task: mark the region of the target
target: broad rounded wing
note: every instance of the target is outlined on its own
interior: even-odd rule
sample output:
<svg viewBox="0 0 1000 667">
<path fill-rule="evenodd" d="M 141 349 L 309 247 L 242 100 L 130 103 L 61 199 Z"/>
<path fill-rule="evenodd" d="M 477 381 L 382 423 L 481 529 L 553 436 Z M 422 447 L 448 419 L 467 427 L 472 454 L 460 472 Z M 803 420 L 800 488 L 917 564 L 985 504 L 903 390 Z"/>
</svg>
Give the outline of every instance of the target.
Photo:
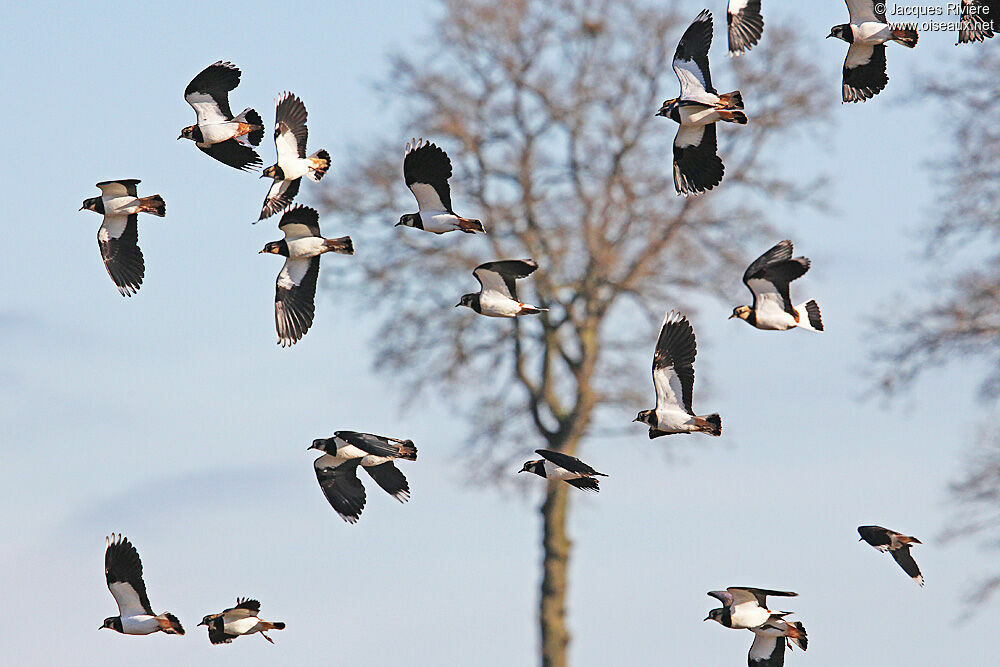
<svg viewBox="0 0 1000 667">
<path fill-rule="evenodd" d="M 236 88 L 240 80 L 241 72 L 236 66 L 228 62 L 219 61 L 202 70 L 188 85 L 184 92 L 185 99 L 195 111 L 199 125 L 230 121 L 233 117 L 228 98 L 228 92 Z"/>
<path fill-rule="evenodd" d="M 766 599 L 768 596 L 795 597 L 799 594 L 794 592 L 748 587 L 730 587 L 726 589 L 732 596 L 734 601 L 733 606 L 749 603 L 766 608 Z"/>
<path fill-rule="evenodd" d="M 731 607 L 734 603 L 734 599 L 732 595 L 727 591 L 710 591 L 706 594 L 717 599 L 726 607 Z"/>
<path fill-rule="evenodd" d="M 886 16 L 884 11 L 885 3 L 877 3 L 876 0 L 846 0 L 850 16 L 850 23 L 857 25 L 867 22 L 872 22 L 887 23 Z M 882 6 L 882 12 L 876 12 L 876 5 Z"/>
<path fill-rule="evenodd" d="M 225 164 L 243 171 L 252 171 L 261 166 L 262 161 L 259 155 L 251 148 L 241 143 L 237 139 L 233 138 L 222 142 L 205 146 L 196 144 L 200 150 L 217 160 Z"/>
<path fill-rule="evenodd" d="M 682 314 L 671 311 L 665 316 L 656 345 L 652 367 L 653 381 L 656 393 L 656 410 L 669 406 L 682 409 L 689 414 L 694 414 L 691 406 L 693 393 L 694 373 L 693 365 L 697 351 L 695 335 L 689 322 Z"/>
<path fill-rule="evenodd" d="M 257 220 L 262 220 L 269 217 L 291 205 L 299 190 L 301 178 L 292 180 L 274 180 L 264 201 L 259 219 Z"/>
<path fill-rule="evenodd" d="M 329 503 L 344 520 L 352 524 L 357 522 L 364 508 L 366 500 L 365 490 L 357 475 L 357 469 L 361 459 L 353 459 L 345 461 L 339 461 L 328 454 L 318 458 L 313 462 L 317 478 L 323 492 Z"/>
<path fill-rule="evenodd" d="M 305 158 L 308 134 L 307 123 L 307 112 L 304 104 L 298 97 L 291 93 L 285 93 L 279 100 L 276 106 L 276 118 L 274 136 L 277 154 L 277 161 L 279 165 L 298 158 Z"/>
<path fill-rule="evenodd" d="M 790 283 L 804 274 L 810 266 L 810 261 L 804 257 L 792 258 L 793 247 L 791 241 L 784 240 L 774 246 L 752 263 L 744 273 L 743 280 L 754 296 L 753 308 L 758 312 L 773 308 L 783 310 L 794 317 L 796 313 L 790 299 L 789 288 Z"/>
<path fill-rule="evenodd" d="M 279 344 L 283 347 L 293 345 L 305 335 L 313 323 L 315 309 L 314 302 L 320 262 L 319 255 L 304 259 L 287 259 L 276 281 L 275 310 L 275 318 Z"/>
<path fill-rule="evenodd" d="M 278 227 L 284 234 L 285 241 L 292 241 L 309 237 L 320 237 L 321 233 L 318 221 L 318 212 L 313 208 L 300 205 L 286 211 L 279 222 Z"/>
<path fill-rule="evenodd" d="M 891 537 L 893 532 L 881 526 L 869 525 L 865 525 L 857 528 L 859 534 L 864 541 L 870 545 L 880 550 L 884 551 L 891 543 Z"/>
<path fill-rule="evenodd" d="M 453 214 L 448 180 L 452 175 L 452 163 L 445 151 L 436 145 L 421 139 L 407 143 L 403 166 L 405 183 L 417 199 L 419 211 L 445 211 Z"/>
<path fill-rule="evenodd" d="M 708 54 L 712 39 L 713 23 L 711 11 L 703 10 L 686 30 L 678 44 L 672 64 L 673 69 L 680 83 L 681 93 L 680 99 L 690 101 L 703 101 L 713 105 L 716 92 L 712 85 L 709 67 Z"/>
<path fill-rule="evenodd" d="M 890 553 L 894 559 L 904 571 L 909 576 L 922 586 L 925 584 L 919 568 L 912 556 L 908 544 L 899 548 L 890 550 Z"/>
<path fill-rule="evenodd" d="M 127 617 L 145 614 L 154 615 L 147 596 L 144 582 L 142 578 L 142 565 L 138 552 L 128 539 L 120 535 L 113 534 L 106 540 L 105 565 L 106 580 L 109 589 L 115 599 L 122 617 Z"/>
<path fill-rule="evenodd" d="M 105 181 L 96 184 L 96 187 L 100 188 L 103 198 L 108 199 L 119 198 L 128 196 L 137 197 L 137 190 L 136 186 L 142 181 L 138 179 L 120 179 L 122 180 Z"/>
<path fill-rule="evenodd" d="M 223 616 L 220 614 L 211 621 L 208 626 L 208 633 L 210 641 L 213 645 L 226 643 L 230 643 L 237 635 L 227 634 L 225 631 L 225 624 Z"/>
<path fill-rule="evenodd" d="M 850 44 L 843 68 L 842 98 L 844 102 L 862 102 L 873 97 L 884 89 L 888 82 L 886 67 L 885 45 L 870 46 L 861 44 Z"/>
<path fill-rule="evenodd" d="M 697 194 L 710 190 L 720 183 L 724 175 L 724 165 L 717 153 L 717 133 L 715 123 L 702 126 L 679 126 L 673 145 L 673 172 L 675 188 L 678 194 Z"/>
<path fill-rule="evenodd" d="M 490 291 L 496 292 L 508 298 L 517 301 L 515 280 L 528 276 L 538 268 L 537 263 L 531 259 L 522 260 L 502 260 L 483 263 L 474 270 L 473 274 L 481 286 L 483 293 Z"/>
<path fill-rule="evenodd" d="M 350 431 L 336 431 L 333 436 L 347 443 L 354 446 L 370 455 L 382 457 L 398 457 L 400 453 L 400 446 L 396 440 L 372 434 Z"/>
<path fill-rule="evenodd" d="M 254 599 L 244 598 L 237 598 L 237 604 L 232 608 L 227 609 L 223 612 L 224 622 L 228 623 L 241 618 L 257 616 L 260 610 L 260 602 Z"/>
<path fill-rule="evenodd" d="M 727 12 L 728 44 L 730 55 L 737 56 L 751 49 L 759 40 L 763 31 L 764 23 L 761 11 L 761 0 L 729 0 Z"/>
<path fill-rule="evenodd" d="M 995 22 L 1000 14 L 1000 3 L 996 0 L 964 0 L 960 9 L 960 22 L 958 44 L 983 41 L 994 36 L 996 30 L 1000 28 Z"/>
<path fill-rule="evenodd" d="M 400 472 L 391 460 L 387 462 L 373 466 L 363 466 L 371 478 L 385 491 L 402 503 L 409 499 L 409 488 L 407 480 L 401 471 Z"/>
<path fill-rule="evenodd" d="M 784 667 L 785 639 L 772 633 L 762 632 L 754 632 L 754 640 L 750 648 L 748 656 L 748 667 Z"/>
<path fill-rule="evenodd" d="M 138 245 L 137 224 L 137 214 L 129 215 L 106 215 L 98 233 L 99 246 L 105 266 L 111 278 L 123 296 L 131 296 L 139 290 L 144 277 L 144 258 Z"/>
<path fill-rule="evenodd" d="M 604 476 L 587 464 L 575 457 L 556 451 L 543 449 L 539 449 L 534 451 L 552 463 L 570 472 L 587 475 L 595 475 Z"/>
</svg>

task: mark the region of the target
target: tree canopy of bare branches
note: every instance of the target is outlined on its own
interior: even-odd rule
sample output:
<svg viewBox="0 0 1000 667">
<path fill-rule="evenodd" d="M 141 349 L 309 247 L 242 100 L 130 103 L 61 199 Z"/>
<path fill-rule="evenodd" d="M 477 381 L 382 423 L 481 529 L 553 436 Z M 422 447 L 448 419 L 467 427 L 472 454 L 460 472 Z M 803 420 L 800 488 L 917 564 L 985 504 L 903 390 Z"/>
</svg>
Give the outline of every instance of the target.
<svg viewBox="0 0 1000 667">
<path fill-rule="evenodd" d="M 650 393 L 648 371 L 656 325 L 667 308 L 690 303 L 692 297 L 717 294 L 745 267 L 744 244 L 770 241 L 766 204 L 819 202 L 818 183 L 792 180 L 780 167 L 781 141 L 796 140 L 825 120 L 831 98 L 822 94 L 817 70 L 791 31 L 770 25 L 767 40 L 747 59 L 716 62 L 715 81 L 720 90 L 741 89 L 751 124 L 720 128 L 720 144 L 727 175 L 716 191 L 697 198 L 677 198 L 672 182 L 671 147 L 677 125 L 654 115 L 663 99 L 676 95 L 677 83 L 670 65 L 677 40 L 696 12 L 680 14 L 671 5 L 630 0 L 445 0 L 433 33 L 394 59 L 385 87 L 388 98 L 404 101 L 408 132 L 436 142 L 448 151 L 454 163 L 453 204 L 459 214 L 484 220 L 489 235 L 433 234 L 393 226 L 401 214 L 417 210 L 400 174 L 406 134 L 373 145 L 349 170 L 357 179 L 333 184 L 322 192 L 326 211 L 365 231 L 357 284 L 368 305 L 377 294 L 383 334 L 374 341 L 378 366 L 419 390 L 440 392 L 471 421 L 470 447 L 485 474 L 504 468 L 539 446 L 574 454 L 587 433 L 602 423 L 627 425 Z M 570 544 L 566 530 L 568 486 L 550 484 L 542 506 L 541 664 L 566 666 L 569 639 L 564 605 Z M 452 308 L 462 294 L 476 288 L 471 269 L 486 260 L 531 257 L 541 266 L 522 286 L 537 292 L 524 298 L 550 311 L 512 321 L 488 319 Z"/>
</svg>

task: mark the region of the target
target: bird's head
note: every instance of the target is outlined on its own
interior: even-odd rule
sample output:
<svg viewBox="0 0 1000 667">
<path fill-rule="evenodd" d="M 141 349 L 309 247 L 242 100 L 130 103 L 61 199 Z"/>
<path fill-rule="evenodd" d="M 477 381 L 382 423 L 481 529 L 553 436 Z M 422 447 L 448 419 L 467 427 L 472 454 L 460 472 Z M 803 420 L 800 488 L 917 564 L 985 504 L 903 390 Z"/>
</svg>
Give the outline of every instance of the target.
<svg viewBox="0 0 1000 667">
<path fill-rule="evenodd" d="M 464 294 L 461 298 L 459 303 L 454 307 L 464 306 L 472 308 L 475 301 L 479 294 Z"/>
<path fill-rule="evenodd" d="M 751 308 L 746 305 L 742 305 L 734 308 L 732 313 L 728 319 L 738 318 L 743 320 L 747 320 L 751 312 Z"/>
<path fill-rule="evenodd" d="M 655 115 L 657 116 L 666 117 L 679 122 L 679 102 L 678 97 L 670 100 L 665 101 L 659 110 Z"/>
<path fill-rule="evenodd" d="M 415 227 L 418 219 L 419 219 L 418 214 L 414 214 L 404 214 L 398 221 L 395 226 Z"/>
<path fill-rule="evenodd" d="M 853 34 L 849 24 L 840 24 L 832 27 L 830 33 L 826 38 L 834 37 L 838 38 L 846 42 L 851 43 L 853 42 Z"/>
<path fill-rule="evenodd" d="M 266 168 L 262 172 L 260 178 L 269 177 L 275 180 L 284 180 L 285 178 L 283 170 L 276 164 Z"/>
<path fill-rule="evenodd" d="M 334 438 L 329 438 L 325 439 L 314 439 L 311 445 L 306 450 L 318 450 L 335 455 L 336 454 L 337 446 Z"/>
<path fill-rule="evenodd" d="M 111 629 L 121 633 L 123 632 L 122 625 L 120 617 L 109 617 L 104 620 L 102 626 L 98 629 Z"/>
<path fill-rule="evenodd" d="M 178 140 L 183 138 L 188 139 L 194 141 L 195 139 L 194 133 L 197 126 L 196 125 L 192 125 L 183 128 L 177 138 Z"/>
<path fill-rule="evenodd" d="M 644 410 L 639 412 L 633 422 L 638 422 L 643 423 L 648 425 L 652 425 L 653 410 Z"/>
<path fill-rule="evenodd" d="M 525 472 L 529 472 L 543 477 L 545 476 L 544 469 L 544 461 L 540 459 L 541 460 L 534 460 L 525 462 L 522 468 L 518 473 Z"/>
<path fill-rule="evenodd" d="M 214 619 L 217 615 L 211 614 L 204 616 L 202 620 L 198 625 L 199 626 L 203 625 L 208 626 Z"/>
<path fill-rule="evenodd" d="M 84 200 L 80 209 L 78 210 L 90 210 L 99 213 L 104 213 L 104 207 L 101 197 L 92 197 Z"/>
<path fill-rule="evenodd" d="M 711 610 L 708 615 L 703 621 L 707 621 L 712 620 L 724 625 L 722 618 L 725 612 L 725 608 L 717 608 Z"/>
<path fill-rule="evenodd" d="M 263 248 L 258 254 L 262 254 L 266 253 L 273 254 L 282 254 L 282 241 L 275 242 L 270 242 L 266 244 Z"/>
</svg>

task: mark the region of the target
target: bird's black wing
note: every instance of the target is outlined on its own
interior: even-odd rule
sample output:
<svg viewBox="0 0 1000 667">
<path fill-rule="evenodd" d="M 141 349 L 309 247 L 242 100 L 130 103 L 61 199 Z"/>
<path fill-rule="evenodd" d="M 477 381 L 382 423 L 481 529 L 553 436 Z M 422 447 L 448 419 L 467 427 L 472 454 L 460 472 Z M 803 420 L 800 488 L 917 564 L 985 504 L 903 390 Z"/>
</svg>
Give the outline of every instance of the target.
<svg viewBox="0 0 1000 667">
<path fill-rule="evenodd" d="M 138 552 L 128 539 L 121 536 L 113 534 L 107 541 L 105 557 L 105 571 L 107 585 L 118 605 L 122 617 L 145 614 L 153 615 L 142 576 L 142 565 Z"/>
<path fill-rule="evenodd" d="M 296 95 L 286 92 L 277 103 L 274 135 L 279 164 L 292 157 L 305 158 L 308 134 L 307 123 L 307 112 L 304 104 Z"/>
<path fill-rule="evenodd" d="M 894 559 L 904 571 L 909 576 L 922 586 L 924 585 L 923 578 L 918 566 L 911 554 L 909 545 L 905 545 L 896 549 L 890 549 L 890 553 Z"/>
<path fill-rule="evenodd" d="M 314 302 L 320 263 L 320 256 L 301 259 L 287 259 L 276 281 L 275 306 L 275 318 L 278 342 L 283 347 L 293 345 L 305 335 L 313 323 L 315 308 Z"/>
<path fill-rule="evenodd" d="M 405 183 L 416 197 L 420 210 L 443 210 L 453 214 L 448 180 L 452 175 L 452 164 L 446 152 L 435 144 L 426 142 L 421 139 L 407 144 L 403 167 Z"/>
<path fill-rule="evenodd" d="M 727 17 L 729 53 L 734 56 L 742 54 L 756 45 L 762 34 L 764 25 L 761 9 L 761 0 L 729 0 L 728 5 Z"/>
<path fill-rule="evenodd" d="M 891 544 L 891 535 L 892 531 L 880 526 L 870 525 L 865 525 L 857 528 L 859 534 L 862 539 L 870 545 L 877 548 L 882 547 L 883 549 Z"/>
<path fill-rule="evenodd" d="M 732 591 L 736 589 L 747 591 L 755 597 L 759 606 L 766 608 L 766 596 L 791 597 L 796 597 L 799 595 L 795 592 L 747 587 L 732 587 L 728 590 Z"/>
<path fill-rule="evenodd" d="M 523 259 L 521 260 L 503 260 L 487 262 L 480 265 L 473 272 L 483 291 L 492 290 L 506 296 L 511 299 L 516 300 L 516 280 L 528 276 L 538 268 L 537 262 L 531 259 Z"/>
<path fill-rule="evenodd" d="M 862 102 L 875 96 L 885 88 L 888 82 L 886 67 L 885 44 L 872 46 L 860 44 L 850 44 L 843 68 L 842 98 L 844 102 Z"/>
<path fill-rule="evenodd" d="M 712 13 L 704 9 L 686 30 L 678 44 L 672 63 L 672 67 L 679 80 L 681 89 L 681 100 L 696 100 L 704 97 L 705 92 L 715 95 L 716 91 L 713 87 L 710 73 L 708 55 L 712 40 L 713 26 Z"/>
<path fill-rule="evenodd" d="M 598 472 L 590 466 L 579 459 L 561 452 L 544 449 L 539 449 L 535 452 L 552 463 L 570 472 L 579 474 L 590 475 L 607 476 Z"/>
<path fill-rule="evenodd" d="M 243 598 L 237 598 L 236 606 L 226 611 L 244 610 L 250 612 L 250 615 L 256 616 L 260 610 L 260 603 L 257 599 Z"/>
<path fill-rule="evenodd" d="M 1000 2 L 996 0 L 965 0 L 960 9 L 960 22 L 958 44 L 980 42 L 993 37 L 999 28 L 995 21 L 1000 19 Z"/>
<path fill-rule="evenodd" d="M 137 197 L 137 185 L 142 181 L 138 179 L 120 179 L 118 180 L 104 181 L 96 184 L 96 187 L 100 188 L 102 192 L 102 196 L 110 198 L 126 196 Z"/>
<path fill-rule="evenodd" d="M 221 120 L 231 120 L 233 117 L 228 98 L 228 92 L 236 88 L 239 84 L 241 73 L 237 67 L 229 62 L 218 61 L 200 72 L 186 87 L 184 95 L 189 104 L 194 108 L 198 116 L 199 123 L 206 122 L 217 122 Z"/>
<path fill-rule="evenodd" d="M 356 523 L 359 519 L 365 505 L 366 499 L 364 487 L 357 476 L 357 469 L 361 459 L 353 459 L 342 462 L 335 466 L 327 465 L 335 461 L 334 457 L 324 455 L 315 460 L 314 465 L 317 478 L 323 492 L 329 503 L 342 518 L 349 523 Z"/>
<path fill-rule="evenodd" d="M 725 167 L 717 152 L 717 133 L 715 123 L 702 126 L 680 126 L 673 142 L 673 172 L 675 188 L 678 194 L 699 194 L 713 188 L 720 183 L 724 175 Z"/>
<path fill-rule="evenodd" d="M 669 404 L 682 405 L 689 414 L 693 414 L 692 408 L 694 373 L 693 365 L 697 352 L 696 340 L 691 323 L 681 314 L 670 310 L 665 317 L 657 340 L 652 367 L 652 373 L 658 408 Z"/>
<path fill-rule="evenodd" d="M 241 143 L 237 139 L 233 138 L 222 142 L 205 146 L 197 144 L 199 149 L 220 162 L 243 171 L 253 171 L 262 165 L 262 161 L 259 155 L 251 148 Z"/>
<path fill-rule="evenodd" d="M 407 480 L 401 471 L 396 467 L 392 461 L 390 461 L 374 466 L 362 466 L 365 470 L 374 481 L 385 491 L 402 503 L 409 499 L 409 488 Z"/>
<path fill-rule="evenodd" d="M 754 632 L 754 640 L 750 648 L 748 656 L 748 667 L 784 667 L 785 640 L 783 637 L 775 636 L 762 632 Z"/>
<path fill-rule="evenodd" d="M 278 223 L 278 228 L 284 233 L 286 242 L 308 237 L 321 237 L 321 232 L 318 221 L 318 212 L 310 207 L 300 205 L 286 211 Z"/>
<path fill-rule="evenodd" d="M 139 290 L 144 277 L 144 258 L 138 245 L 137 222 L 137 213 L 126 216 L 118 215 L 106 215 L 98 233 L 99 246 L 105 266 L 111 278 L 123 296 L 131 296 Z"/>
<path fill-rule="evenodd" d="M 238 635 L 225 633 L 225 624 L 223 616 L 220 614 L 211 620 L 207 627 L 210 641 L 213 645 L 229 643 Z"/>
<path fill-rule="evenodd" d="M 386 437 L 372 434 L 350 431 L 336 431 L 334 436 L 358 448 L 370 455 L 382 457 L 397 457 L 400 453 L 400 448 L 399 444 Z"/>
<path fill-rule="evenodd" d="M 269 217 L 292 204 L 293 201 L 299 190 L 301 178 L 292 180 L 275 180 L 272 184 L 266 196 L 258 221 Z"/>
<path fill-rule="evenodd" d="M 758 308 L 760 299 L 780 300 L 779 306 L 794 317 L 796 313 L 790 299 L 789 284 L 807 271 L 811 262 L 805 257 L 792 258 L 793 247 L 791 241 L 783 240 L 767 251 L 751 264 L 744 274 L 743 280 L 754 296 L 754 309 Z"/>
</svg>

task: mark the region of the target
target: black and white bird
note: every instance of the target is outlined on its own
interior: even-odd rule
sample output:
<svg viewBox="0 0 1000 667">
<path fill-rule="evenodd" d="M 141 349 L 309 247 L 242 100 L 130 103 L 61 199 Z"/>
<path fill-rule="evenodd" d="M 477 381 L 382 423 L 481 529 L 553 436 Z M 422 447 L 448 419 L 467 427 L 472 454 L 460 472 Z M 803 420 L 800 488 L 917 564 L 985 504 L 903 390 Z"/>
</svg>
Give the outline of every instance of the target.
<svg viewBox="0 0 1000 667">
<path fill-rule="evenodd" d="M 513 318 L 521 315 L 547 312 L 547 308 L 542 308 L 519 301 L 516 292 L 516 280 L 528 276 L 539 267 L 533 259 L 501 260 L 489 262 L 480 265 L 472 272 L 481 286 L 480 293 L 464 294 L 456 307 L 465 306 L 482 315 L 493 317 Z"/>
<path fill-rule="evenodd" d="M 272 630 L 282 630 L 286 627 L 284 622 L 273 622 L 265 621 L 259 618 L 260 604 L 258 600 L 246 598 L 237 598 L 236 605 L 219 613 L 206 615 L 198 626 L 206 626 L 211 644 L 229 644 L 235 637 L 258 633 L 271 644 L 275 643 L 265 632 Z"/>
<path fill-rule="evenodd" d="M 756 628 L 766 623 L 775 616 L 782 617 L 793 612 L 781 612 L 768 609 L 766 598 L 770 596 L 795 597 L 798 593 L 748 587 L 730 587 L 722 591 L 709 591 L 708 595 L 719 600 L 724 606 L 710 611 L 705 621 L 712 620 L 727 628 L 736 629 L 749 629 Z"/>
<path fill-rule="evenodd" d="M 302 176 L 314 182 L 319 182 L 329 169 L 331 162 L 330 154 L 323 148 L 306 157 L 306 148 L 308 135 L 307 122 L 307 111 L 302 101 L 292 93 L 284 93 L 276 103 L 276 117 L 274 135 L 277 158 L 277 163 L 263 170 L 261 178 L 269 177 L 274 180 L 266 197 L 258 220 L 262 220 L 280 211 L 291 204 L 298 192 Z"/>
<path fill-rule="evenodd" d="M 921 586 L 924 586 L 924 579 L 917 564 L 910 553 L 910 544 L 923 544 L 917 538 L 899 533 L 880 526 L 868 525 L 858 527 L 858 531 L 861 537 L 859 541 L 863 540 L 881 552 L 888 551 L 903 571 Z"/>
<path fill-rule="evenodd" d="M 793 307 L 790 297 L 790 283 L 805 274 L 811 265 L 807 257 L 792 257 L 793 247 L 791 240 L 782 240 L 751 263 L 743 275 L 743 280 L 753 296 L 753 304 L 737 306 L 728 319 L 738 318 L 759 329 L 784 331 L 795 327 L 817 332 L 823 331 L 824 327 L 819 306 L 814 299 Z"/>
<path fill-rule="evenodd" d="M 696 341 L 692 326 L 680 312 L 669 311 L 662 324 L 654 353 L 652 374 L 656 397 L 655 409 L 641 411 L 633 421 L 649 425 L 649 439 L 671 434 L 701 432 L 720 437 L 722 426 L 720 414 L 697 416 L 692 407 L 694 376 L 693 364 L 697 353 Z"/>
<path fill-rule="evenodd" d="M 107 585 L 119 608 L 119 616 L 106 618 L 100 629 L 108 628 L 127 635 L 146 635 L 161 631 L 167 634 L 183 635 L 185 632 L 177 617 L 170 613 L 154 614 L 148 599 L 142 575 L 142 564 L 137 551 L 127 538 L 113 534 L 106 539 L 105 570 Z"/>
<path fill-rule="evenodd" d="M 452 175 L 452 167 L 450 159 L 443 149 L 432 143 L 419 139 L 407 143 L 404 156 L 403 168 L 405 182 L 418 202 L 418 212 L 403 215 L 395 226 L 407 226 L 438 234 L 459 230 L 465 233 L 485 233 L 485 229 L 480 220 L 461 217 L 453 212 L 448 181 Z"/>
<path fill-rule="evenodd" d="M 275 319 L 279 345 L 283 347 L 293 345 L 304 336 L 313 323 L 315 309 L 314 301 L 320 263 L 320 255 L 329 252 L 352 255 L 354 251 L 352 241 L 349 236 L 326 240 L 320 233 L 317 210 L 304 206 L 297 206 L 286 210 L 277 227 L 284 232 L 284 240 L 267 243 L 260 252 L 282 255 L 287 259 L 276 280 L 275 307 Z"/>
<path fill-rule="evenodd" d="M 219 61 L 202 70 L 187 86 L 184 93 L 185 99 L 196 112 L 197 123 L 182 129 L 179 138 L 192 139 L 200 150 L 223 163 L 241 170 L 250 171 L 262 165 L 261 157 L 250 147 L 259 145 L 263 137 L 264 127 L 261 117 L 253 108 L 247 108 L 234 118 L 229 104 L 228 93 L 238 86 L 242 72 L 232 63 Z M 249 145 L 243 143 L 244 136 Z"/>
<path fill-rule="evenodd" d="M 888 82 L 886 70 L 885 42 L 894 41 L 910 48 L 916 47 L 918 39 L 917 30 L 907 27 L 894 27 L 888 24 L 885 12 L 885 3 L 874 0 L 846 0 L 850 16 L 850 23 L 835 25 L 827 37 L 836 37 L 848 43 L 849 47 L 843 69 L 842 102 L 863 102 L 875 96 L 885 88 Z"/>
<path fill-rule="evenodd" d="M 960 16 L 958 44 L 981 42 L 994 36 L 998 27 L 997 23 L 1000 19 L 1000 0 L 962 0 L 960 11 Z"/>
<path fill-rule="evenodd" d="M 786 643 L 790 649 L 793 644 L 805 652 L 808 645 L 808 639 L 806 631 L 802 623 L 797 621 L 793 622 L 786 621 L 779 615 L 774 615 L 762 625 L 749 630 L 754 634 L 754 640 L 750 648 L 748 656 L 748 667 L 783 667 Z"/>
<path fill-rule="evenodd" d="M 673 143 L 673 174 L 677 194 L 699 194 L 716 187 L 723 178 L 724 166 L 717 153 L 716 121 L 744 124 L 748 122 L 741 93 L 737 91 L 719 95 L 712 84 L 709 66 L 708 54 L 712 39 L 713 23 L 712 14 L 707 10 L 703 10 L 685 32 L 678 45 L 673 60 L 673 69 L 680 83 L 681 97 L 665 101 L 656 115 L 670 118 L 680 125 Z"/>
<path fill-rule="evenodd" d="M 403 440 L 353 431 L 337 431 L 332 438 L 315 439 L 309 449 L 316 449 L 325 453 L 314 461 L 314 467 L 319 484 L 329 503 L 344 520 L 352 524 L 358 521 L 366 503 L 365 488 L 357 476 L 357 467 L 362 466 L 380 487 L 402 503 L 409 499 L 409 487 L 406 479 L 393 463 L 398 459 L 416 461 L 417 450 L 412 440 Z"/>
<path fill-rule="evenodd" d="M 519 472 L 529 472 L 547 479 L 557 481 L 564 481 L 577 488 L 591 491 L 599 492 L 599 482 L 595 477 L 608 476 L 597 471 L 576 457 L 556 451 L 544 449 L 535 450 L 543 459 L 527 461 Z"/>
<path fill-rule="evenodd" d="M 741 55 L 756 45 L 762 35 L 764 23 L 761 11 L 761 0 L 728 0 L 727 13 L 728 39 L 729 54 L 734 57 Z"/>
<path fill-rule="evenodd" d="M 136 186 L 142 181 L 135 179 L 122 179 L 97 183 L 103 195 L 84 200 L 80 210 L 86 209 L 103 214 L 104 218 L 98 232 L 99 246 L 106 269 L 121 294 L 128 297 L 138 292 L 144 277 L 144 259 L 138 244 L 137 221 L 140 211 L 161 217 L 165 217 L 165 202 L 159 194 L 138 198 Z"/>
</svg>

